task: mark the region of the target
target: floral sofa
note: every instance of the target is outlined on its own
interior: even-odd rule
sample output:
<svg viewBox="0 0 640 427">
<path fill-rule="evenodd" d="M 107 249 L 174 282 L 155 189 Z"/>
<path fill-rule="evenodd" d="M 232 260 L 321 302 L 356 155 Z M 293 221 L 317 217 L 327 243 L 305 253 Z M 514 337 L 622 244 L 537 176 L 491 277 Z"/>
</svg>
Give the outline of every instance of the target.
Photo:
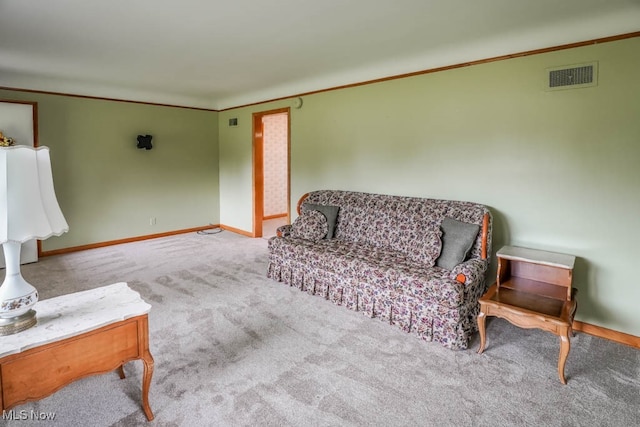
<svg viewBox="0 0 640 427">
<path fill-rule="evenodd" d="M 451 349 L 465 349 L 472 334 L 477 330 L 478 300 L 485 290 L 485 273 L 489 263 L 492 217 L 487 207 L 476 203 L 340 191 L 325 190 L 312 192 L 303 196 L 298 205 L 299 215 L 293 223 L 279 228 L 277 236 L 268 241 L 269 252 L 268 277 L 372 317 L 378 318 L 428 341 L 436 341 Z"/>
</svg>

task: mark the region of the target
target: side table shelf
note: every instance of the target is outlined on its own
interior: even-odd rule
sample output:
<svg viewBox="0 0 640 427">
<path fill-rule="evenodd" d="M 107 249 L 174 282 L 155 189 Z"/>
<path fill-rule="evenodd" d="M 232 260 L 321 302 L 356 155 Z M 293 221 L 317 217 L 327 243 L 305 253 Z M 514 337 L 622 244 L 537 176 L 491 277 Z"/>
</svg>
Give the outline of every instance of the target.
<svg viewBox="0 0 640 427">
<path fill-rule="evenodd" d="M 486 316 L 493 316 L 502 318 L 517 326 L 524 328 L 538 328 L 560 336 L 560 350 L 558 362 L 558 375 L 562 384 L 566 384 L 564 370 L 570 347 L 570 336 L 573 332 L 572 326 L 578 302 L 574 299 L 576 290 L 572 286 L 573 269 L 575 261 L 575 256 L 517 247 L 505 246 L 497 252 L 498 264 L 497 280 L 480 299 L 480 313 L 477 318 L 481 342 L 478 353 L 484 352 L 486 341 Z"/>
</svg>

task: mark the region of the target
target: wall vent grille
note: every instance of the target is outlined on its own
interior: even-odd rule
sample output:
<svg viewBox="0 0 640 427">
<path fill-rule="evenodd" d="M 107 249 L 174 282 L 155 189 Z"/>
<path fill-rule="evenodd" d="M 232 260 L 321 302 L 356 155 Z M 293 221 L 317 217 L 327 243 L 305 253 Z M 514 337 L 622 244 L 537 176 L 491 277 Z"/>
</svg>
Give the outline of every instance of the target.
<svg viewBox="0 0 640 427">
<path fill-rule="evenodd" d="M 548 90 L 567 89 L 589 87 L 597 85 L 597 63 L 591 63 L 587 64 L 582 64 L 571 66 L 556 67 L 548 70 L 548 77 L 547 86 Z"/>
</svg>

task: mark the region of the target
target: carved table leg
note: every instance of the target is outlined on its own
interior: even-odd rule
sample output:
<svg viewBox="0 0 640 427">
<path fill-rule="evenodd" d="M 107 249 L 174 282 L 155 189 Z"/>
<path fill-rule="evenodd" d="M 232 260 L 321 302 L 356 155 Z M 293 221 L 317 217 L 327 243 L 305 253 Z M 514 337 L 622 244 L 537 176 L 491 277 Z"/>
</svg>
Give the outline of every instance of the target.
<svg viewBox="0 0 640 427">
<path fill-rule="evenodd" d="M 484 312 L 480 311 L 480 312 L 477 319 L 479 334 L 480 334 L 480 346 L 477 352 L 479 354 L 480 354 L 484 351 L 486 340 L 486 315 Z"/>
<path fill-rule="evenodd" d="M 560 351 L 558 363 L 558 373 L 561 383 L 566 385 L 566 380 L 564 370 L 566 362 L 570 349 L 569 328 L 560 336 Z"/>
<path fill-rule="evenodd" d="M 117 371 L 119 375 L 120 379 L 125 379 L 125 374 L 123 368 L 124 365 L 121 365 L 117 370 Z"/>
<path fill-rule="evenodd" d="M 152 421 L 154 418 L 149 402 L 149 398 L 148 396 L 152 378 L 154 367 L 154 362 L 153 358 L 148 350 L 143 356 L 142 359 L 144 366 L 142 392 L 143 409 L 148 421 Z"/>
</svg>

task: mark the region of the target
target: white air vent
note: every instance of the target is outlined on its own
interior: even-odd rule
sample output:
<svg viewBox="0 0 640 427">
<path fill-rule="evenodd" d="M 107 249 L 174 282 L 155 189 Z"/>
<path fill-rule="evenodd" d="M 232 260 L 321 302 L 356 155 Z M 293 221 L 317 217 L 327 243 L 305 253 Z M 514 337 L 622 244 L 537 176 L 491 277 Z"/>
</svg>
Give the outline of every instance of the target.
<svg viewBox="0 0 640 427">
<path fill-rule="evenodd" d="M 547 90 L 571 89 L 597 86 L 597 62 L 591 62 L 593 63 L 579 64 L 568 66 L 564 66 L 547 69 L 547 82 L 546 86 Z"/>
</svg>

